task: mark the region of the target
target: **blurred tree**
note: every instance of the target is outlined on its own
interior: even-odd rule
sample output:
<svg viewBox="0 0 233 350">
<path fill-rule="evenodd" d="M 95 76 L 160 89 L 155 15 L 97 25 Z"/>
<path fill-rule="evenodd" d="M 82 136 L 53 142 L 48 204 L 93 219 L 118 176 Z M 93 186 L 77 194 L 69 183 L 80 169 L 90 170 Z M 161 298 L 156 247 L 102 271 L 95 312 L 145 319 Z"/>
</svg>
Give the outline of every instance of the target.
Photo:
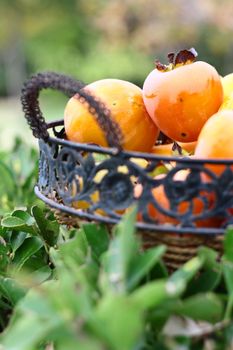
<svg viewBox="0 0 233 350">
<path fill-rule="evenodd" d="M 125 0 L 124 3 L 114 0 L 110 0 L 106 4 L 100 16 L 96 21 L 97 26 L 100 28 L 106 45 L 111 45 L 112 41 L 119 46 L 124 46 L 129 44 L 138 51 L 157 58 L 165 57 L 168 52 L 186 47 L 195 46 L 200 55 L 200 59 L 205 59 L 214 65 L 221 73 L 225 73 L 229 68 L 229 63 L 232 70 L 231 60 L 228 53 L 232 50 L 231 38 L 233 33 L 233 24 L 232 20 L 233 12 L 233 4 L 231 0 L 223 0 L 219 7 L 219 1 L 213 0 L 198 0 L 194 1 L 180 0 L 150 0 L 146 1 L 140 0 Z M 111 21 L 106 20 L 111 17 Z"/>
<path fill-rule="evenodd" d="M 80 1 L 72 0 L 53 2 L 46 0 L 42 2 L 38 0 L 32 2 L 27 0 L 18 0 L 9 2 L 4 0 L 0 2 L 0 21 L 2 29 L 0 37 L 0 53 L 1 61 L 4 66 L 5 73 L 5 88 L 8 88 L 8 93 L 13 93 L 17 90 L 18 82 L 21 87 L 22 80 L 25 79 L 25 68 L 29 66 L 29 71 L 42 70 L 40 69 L 63 70 L 69 72 L 69 70 L 74 71 L 74 63 L 77 56 L 85 56 L 89 50 L 92 42 L 94 43 L 97 35 L 88 21 L 88 17 Z"/>
<path fill-rule="evenodd" d="M 25 77 L 25 66 L 26 62 L 24 53 L 22 45 L 23 41 L 21 27 L 20 9 L 17 8 L 17 2 L 13 0 L 10 4 L 6 1 L 2 0 L 0 4 L 0 49 L 1 47 L 0 56 L 0 60 L 1 64 L 0 71 L 0 94 L 2 90 L 9 95 L 13 95 L 17 94 L 21 86 L 22 82 Z"/>
<path fill-rule="evenodd" d="M 44 0 L 0 0 L 0 94 L 13 94 L 17 93 L 26 75 L 35 71 L 48 70 L 60 71 L 77 77 L 88 82 L 105 77 L 116 77 L 129 80 L 141 85 L 145 76 L 153 67 L 153 62 L 155 58 L 164 60 L 168 52 L 186 47 L 194 46 L 199 53 L 199 58 L 207 61 L 216 66 L 220 73 L 224 74 L 232 70 L 232 43 L 231 39 L 233 32 L 233 4 L 231 0 L 221 0 L 221 7 L 218 0 L 155 0 L 127 0 L 123 1 L 113 0 L 62 0 L 58 1 Z"/>
</svg>

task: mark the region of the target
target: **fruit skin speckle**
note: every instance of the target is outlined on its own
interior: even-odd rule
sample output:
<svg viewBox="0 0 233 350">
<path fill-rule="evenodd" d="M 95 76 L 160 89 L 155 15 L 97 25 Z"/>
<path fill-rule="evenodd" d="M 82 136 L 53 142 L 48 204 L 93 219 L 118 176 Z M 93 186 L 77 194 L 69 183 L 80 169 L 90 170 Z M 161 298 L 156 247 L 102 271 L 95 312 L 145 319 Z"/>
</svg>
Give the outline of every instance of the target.
<svg viewBox="0 0 233 350">
<path fill-rule="evenodd" d="M 207 63 L 202 61 L 181 65 L 171 70 L 162 71 L 155 68 L 147 77 L 143 86 L 143 99 L 147 110 L 151 118 L 162 132 L 172 139 L 182 142 L 189 142 L 196 141 L 203 126 L 210 116 L 217 112 L 223 100 L 223 90 L 220 77 L 214 67 Z"/>
</svg>

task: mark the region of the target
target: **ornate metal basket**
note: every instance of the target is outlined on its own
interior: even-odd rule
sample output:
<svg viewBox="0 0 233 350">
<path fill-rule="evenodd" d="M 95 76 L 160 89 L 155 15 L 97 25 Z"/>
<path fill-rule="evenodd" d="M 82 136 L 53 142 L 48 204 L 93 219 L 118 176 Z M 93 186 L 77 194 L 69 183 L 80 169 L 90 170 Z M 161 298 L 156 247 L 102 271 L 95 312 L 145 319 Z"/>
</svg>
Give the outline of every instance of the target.
<svg viewBox="0 0 233 350">
<path fill-rule="evenodd" d="M 40 158 L 38 183 L 35 187 L 35 194 L 48 205 L 53 208 L 60 222 L 77 227 L 81 220 L 87 220 L 104 223 L 110 226 L 117 223 L 130 206 L 137 204 L 138 211 L 137 232 L 142 236 L 144 247 L 165 243 L 167 247 L 165 258 L 168 267 L 174 269 L 194 255 L 199 245 L 205 245 L 215 248 L 221 253 L 222 241 L 226 226 L 233 223 L 233 160 L 198 160 L 182 156 L 178 157 L 163 157 L 145 153 L 121 151 L 121 132 L 115 122 L 111 118 L 110 113 L 103 104 L 84 90 L 84 84 L 69 77 L 54 73 L 43 73 L 34 76 L 26 82 L 22 91 L 22 104 L 25 115 L 35 137 L 39 139 Z M 41 89 L 51 88 L 58 90 L 69 96 L 74 96 L 87 106 L 105 133 L 110 148 L 102 148 L 96 145 L 73 143 L 66 139 L 63 120 L 50 123 L 46 123 L 40 109 L 38 99 Z M 162 185 L 166 200 L 166 204 L 156 200 L 152 191 Z M 209 166 L 220 166 L 224 168 L 221 176 L 217 176 Z M 186 169 L 187 173 L 186 179 L 182 181 L 177 180 L 177 174 Z M 152 177 L 162 168 L 167 171 L 164 176 Z M 137 160 L 144 159 L 148 162 L 146 167 L 140 166 Z M 195 211 L 195 201 L 201 203 L 202 210 Z M 139 195 L 135 191 L 136 186 L 140 186 Z M 186 203 L 181 211 L 182 203 Z M 208 182 L 202 179 L 208 177 Z"/>
</svg>

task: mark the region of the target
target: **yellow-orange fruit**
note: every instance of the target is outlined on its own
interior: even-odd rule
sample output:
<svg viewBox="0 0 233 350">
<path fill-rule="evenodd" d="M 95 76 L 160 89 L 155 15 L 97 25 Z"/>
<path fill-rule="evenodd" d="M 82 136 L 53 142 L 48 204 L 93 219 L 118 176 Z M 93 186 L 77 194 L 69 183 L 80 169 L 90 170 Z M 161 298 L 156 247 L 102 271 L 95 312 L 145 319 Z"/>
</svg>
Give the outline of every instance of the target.
<svg viewBox="0 0 233 350">
<path fill-rule="evenodd" d="M 233 73 L 231 73 L 221 78 L 222 86 L 223 86 L 224 96 L 223 102 L 220 107 L 219 111 L 228 109 L 233 110 Z"/>
<path fill-rule="evenodd" d="M 198 139 L 196 148 L 194 153 L 195 158 L 206 159 L 231 159 L 233 162 L 233 111 L 227 110 L 222 110 L 217 113 L 210 118 L 206 123 L 202 129 Z M 208 165 L 208 168 L 212 170 L 217 175 L 221 174 L 225 167 L 224 165 Z"/>
<path fill-rule="evenodd" d="M 158 129 L 149 116 L 144 105 L 142 97 L 142 90 L 137 86 L 129 82 L 117 79 L 103 79 L 90 84 L 84 88 L 88 93 L 88 91 L 98 99 L 102 101 L 110 111 L 112 117 L 118 124 L 121 130 L 123 137 L 123 149 L 144 152 L 149 152 L 155 143 L 158 135 Z M 67 103 L 64 115 L 64 121 L 66 134 L 69 140 L 82 143 L 94 143 L 104 147 L 108 146 L 106 138 L 104 133 L 93 116 L 89 111 L 86 105 L 79 102 L 77 98 L 73 97 Z"/>
</svg>

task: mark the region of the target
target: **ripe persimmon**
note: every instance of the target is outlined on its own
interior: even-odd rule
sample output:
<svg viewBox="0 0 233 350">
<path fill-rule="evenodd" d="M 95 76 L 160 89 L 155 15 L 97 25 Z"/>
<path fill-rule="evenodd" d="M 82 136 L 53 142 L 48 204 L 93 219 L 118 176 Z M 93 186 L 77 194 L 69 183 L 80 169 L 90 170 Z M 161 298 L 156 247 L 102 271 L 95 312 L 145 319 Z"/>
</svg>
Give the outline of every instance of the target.
<svg viewBox="0 0 233 350">
<path fill-rule="evenodd" d="M 233 92 L 233 73 L 231 73 L 221 78 L 221 80 L 222 84 L 224 93 L 224 97 L 227 96 L 231 95 Z"/>
<path fill-rule="evenodd" d="M 222 104 L 221 105 L 219 109 L 219 111 L 222 110 L 233 110 L 233 92 L 232 94 L 225 97 Z"/>
<path fill-rule="evenodd" d="M 165 214 L 161 212 L 150 203 L 148 205 L 148 212 L 150 217 L 154 219 L 160 224 L 168 224 L 175 225 L 179 224 L 179 220 L 171 216 Z M 153 189 L 152 193 L 155 200 L 160 206 L 166 210 L 170 210 L 170 202 L 165 192 L 163 183 Z M 194 222 L 197 227 L 218 227 L 221 222 L 219 218 L 215 218 L 211 217 L 206 219 L 199 219 Z M 206 209 L 203 201 L 198 197 L 194 197 L 192 205 L 192 215 L 196 216 L 202 213 Z M 186 213 L 190 207 L 190 201 L 186 200 L 180 202 L 177 209 L 177 214 L 181 215 Z M 205 197 L 205 201 L 208 200 L 208 205 L 207 209 L 210 210 L 214 207 L 214 196 L 212 192 L 208 193 L 203 191 L 201 194 Z M 176 173 L 174 177 L 174 181 L 185 181 L 189 173 L 189 170 L 185 169 Z M 135 187 L 135 198 L 139 198 L 143 190 L 142 184 L 137 184 Z M 162 179 L 168 175 L 162 174 L 155 176 L 155 179 Z M 139 216 L 139 220 L 141 220 L 141 216 Z"/>
<path fill-rule="evenodd" d="M 170 64 L 167 66 L 157 62 L 156 67 L 147 77 L 143 86 L 143 97 L 146 108 L 152 119 L 163 133 L 172 139 L 177 141 L 186 142 L 196 141 L 203 125 L 211 115 L 217 112 L 223 100 L 223 90 L 220 77 L 215 68 L 206 62 L 200 61 L 194 62 L 196 55 L 195 49 L 180 51 L 177 55 L 169 54 Z"/>
<path fill-rule="evenodd" d="M 224 110 L 228 109 L 233 110 L 233 73 L 231 73 L 221 78 L 224 94 L 224 98 L 219 110 Z"/>
<path fill-rule="evenodd" d="M 221 110 L 210 118 L 205 124 L 202 129 L 200 133 L 194 155 L 195 158 L 206 159 L 231 159 L 233 162 L 233 111 L 229 110 Z M 225 168 L 225 165 L 212 165 L 210 164 L 206 166 L 212 170 L 215 174 L 220 175 Z"/>
<path fill-rule="evenodd" d="M 154 144 L 157 138 L 159 132 L 157 127 L 151 119 L 147 112 L 143 102 L 142 91 L 139 87 L 129 82 L 117 79 L 103 79 L 87 85 L 84 89 L 105 104 L 106 108 L 110 110 L 112 118 L 118 123 L 123 136 L 122 149 L 145 152 L 149 152 Z M 104 147 L 108 146 L 104 132 L 98 124 L 94 117 L 89 111 L 86 105 L 81 103 L 75 96 L 69 100 L 65 109 L 64 120 L 66 134 L 68 139 L 75 142 L 86 143 L 94 143 Z"/>
</svg>

